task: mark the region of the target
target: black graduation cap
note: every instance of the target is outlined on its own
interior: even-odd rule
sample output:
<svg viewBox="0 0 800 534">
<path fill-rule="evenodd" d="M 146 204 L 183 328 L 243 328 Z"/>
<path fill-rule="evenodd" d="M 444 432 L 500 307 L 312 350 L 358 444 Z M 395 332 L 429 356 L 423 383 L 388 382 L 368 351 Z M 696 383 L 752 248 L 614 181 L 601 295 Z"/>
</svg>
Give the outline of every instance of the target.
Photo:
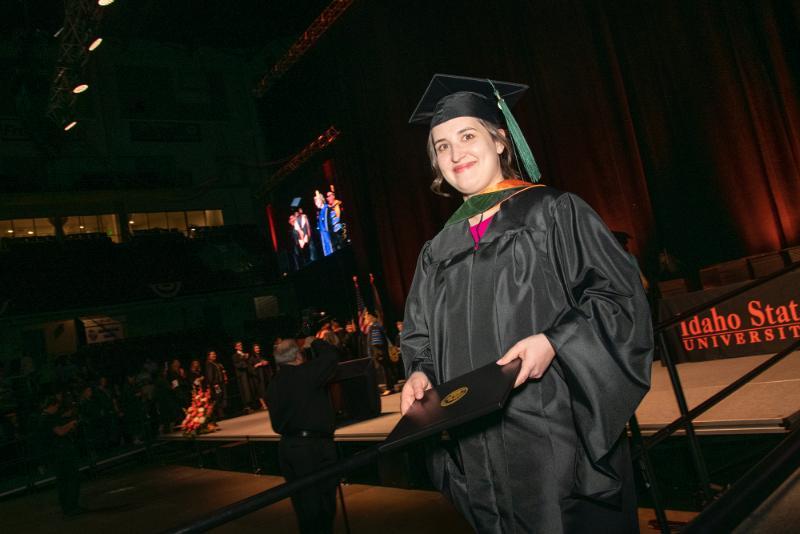
<svg viewBox="0 0 800 534">
<path fill-rule="evenodd" d="M 537 182 L 541 175 L 528 145 L 518 125 L 509 108 L 516 104 L 527 89 L 527 85 L 517 83 L 442 74 L 435 74 L 409 120 L 410 124 L 427 124 L 430 128 L 454 118 L 466 116 L 478 118 L 502 127 L 500 117 L 501 113 L 505 120 L 509 134 L 518 156 L 531 179 Z"/>
<path fill-rule="evenodd" d="M 413 124 L 427 124 L 431 127 L 459 116 L 474 116 L 490 121 L 496 125 L 502 125 L 499 121 L 500 109 L 495 93 L 495 89 L 505 101 L 509 107 L 513 107 L 527 89 L 528 85 L 486 79 L 440 74 L 435 74 L 409 120 Z M 475 111 L 478 115 L 470 114 Z"/>
</svg>

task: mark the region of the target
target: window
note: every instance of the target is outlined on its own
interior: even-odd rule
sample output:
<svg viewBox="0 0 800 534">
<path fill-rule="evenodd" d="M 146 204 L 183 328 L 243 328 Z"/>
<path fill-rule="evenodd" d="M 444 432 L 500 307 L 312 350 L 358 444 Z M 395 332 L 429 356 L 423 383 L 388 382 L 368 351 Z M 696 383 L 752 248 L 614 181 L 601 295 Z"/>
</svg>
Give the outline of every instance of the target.
<svg viewBox="0 0 800 534">
<path fill-rule="evenodd" d="M 203 227 L 207 226 L 205 215 L 205 211 L 190 211 L 186 213 L 187 221 L 189 228 L 196 227 Z"/>
<path fill-rule="evenodd" d="M 154 212 L 129 214 L 128 225 L 132 232 L 147 230 L 161 229 L 168 230 L 176 230 L 186 235 L 190 235 L 194 228 L 201 228 L 209 226 L 223 226 L 222 210 L 198 210 L 196 211 Z"/>
<path fill-rule="evenodd" d="M 34 229 L 35 235 L 40 236 L 55 236 L 55 228 L 50 222 L 47 218 L 35 218 L 34 221 Z"/>
<path fill-rule="evenodd" d="M 79 216 L 78 218 L 80 223 L 79 226 L 79 233 L 95 233 L 102 232 L 98 226 L 98 217 L 95 215 L 89 215 L 87 216 Z"/>
<path fill-rule="evenodd" d="M 150 229 L 168 229 L 167 217 L 165 212 L 154 212 L 150 213 L 147 213 L 147 218 L 148 224 Z"/>
<path fill-rule="evenodd" d="M 13 221 L 9 220 L 0 220 L 0 238 L 9 237 L 14 237 L 14 232 Z"/>
<path fill-rule="evenodd" d="M 129 229 L 133 232 L 140 230 L 145 230 L 149 228 L 147 221 L 147 214 L 143 213 L 133 213 L 128 215 L 128 223 Z"/>
<path fill-rule="evenodd" d="M 69 217 L 64 217 L 65 221 L 63 225 L 63 230 L 65 235 L 71 235 L 81 233 L 83 232 L 83 229 L 81 228 L 82 224 L 79 216 L 71 216 Z"/>
<path fill-rule="evenodd" d="M 117 215 L 113 214 L 98 215 L 99 222 L 98 225 L 99 226 L 98 231 L 103 232 L 116 243 L 120 242 L 118 220 Z"/>
<path fill-rule="evenodd" d="M 167 219 L 168 225 L 167 227 L 171 230 L 175 229 L 181 232 L 186 233 L 187 229 L 186 216 L 185 212 L 167 212 Z"/>
<path fill-rule="evenodd" d="M 63 217 L 62 231 L 66 236 L 79 234 L 98 233 L 104 234 L 116 242 L 120 241 L 117 219 L 115 214 L 105 214 L 101 215 L 72 215 Z M 57 234 L 55 225 L 51 222 L 51 218 L 37 218 L 29 219 L 0 220 L 0 237 L 53 237 Z"/>
<path fill-rule="evenodd" d="M 222 210 L 206 210 L 205 212 L 206 216 L 206 220 L 207 226 L 223 226 Z"/>
<path fill-rule="evenodd" d="M 35 228 L 33 219 L 17 219 L 13 220 L 15 237 L 27 237 L 35 235 Z"/>
</svg>

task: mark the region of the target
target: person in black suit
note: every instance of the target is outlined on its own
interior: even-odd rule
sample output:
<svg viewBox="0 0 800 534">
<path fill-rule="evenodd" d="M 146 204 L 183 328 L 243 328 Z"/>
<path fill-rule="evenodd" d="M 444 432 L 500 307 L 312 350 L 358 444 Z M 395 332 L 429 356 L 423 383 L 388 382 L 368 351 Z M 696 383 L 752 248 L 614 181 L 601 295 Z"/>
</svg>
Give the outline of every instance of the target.
<svg viewBox="0 0 800 534">
<path fill-rule="evenodd" d="M 315 357 L 308 361 L 294 339 L 287 339 L 276 343 L 274 355 L 278 370 L 268 387 L 267 398 L 273 430 L 282 436 L 279 445 L 279 459 L 281 471 L 288 483 L 336 462 L 337 456 L 333 438 L 334 426 L 334 411 L 328 392 L 328 383 L 334 376 L 338 361 L 338 350 L 327 342 L 318 339 L 312 340 L 310 348 Z M 329 480 L 292 496 L 291 500 L 298 520 L 301 533 L 331 533 L 336 509 L 335 496 L 337 480 Z"/>
</svg>

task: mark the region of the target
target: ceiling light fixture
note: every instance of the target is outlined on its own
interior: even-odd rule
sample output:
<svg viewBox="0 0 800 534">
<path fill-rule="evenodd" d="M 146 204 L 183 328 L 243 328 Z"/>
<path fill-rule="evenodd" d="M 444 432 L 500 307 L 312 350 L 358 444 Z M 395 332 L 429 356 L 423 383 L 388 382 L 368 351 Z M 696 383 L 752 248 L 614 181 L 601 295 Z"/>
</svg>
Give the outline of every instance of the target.
<svg viewBox="0 0 800 534">
<path fill-rule="evenodd" d="M 89 88 L 88 84 L 82 83 L 75 86 L 72 91 L 75 94 L 79 94 L 85 92 Z"/>
<path fill-rule="evenodd" d="M 74 120 L 70 122 L 65 126 L 64 127 L 64 131 L 68 131 L 75 127 L 77 125 L 77 121 L 74 121 Z"/>
<path fill-rule="evenodd" d="M 88 49 L 89 51 L 93 51 L 97 48 L 102 44 L 104 38 L 98 37 L 89 45 Z"/>
</svg>

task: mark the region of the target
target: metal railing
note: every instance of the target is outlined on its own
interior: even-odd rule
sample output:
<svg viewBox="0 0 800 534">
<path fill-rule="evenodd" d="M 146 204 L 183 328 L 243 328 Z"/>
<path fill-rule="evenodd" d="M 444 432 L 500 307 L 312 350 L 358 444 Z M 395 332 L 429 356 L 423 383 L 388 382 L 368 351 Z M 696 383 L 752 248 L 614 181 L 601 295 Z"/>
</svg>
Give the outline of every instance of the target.
<svg viewBox="0 0 800 534">
<path fill-rule="evenodd" d="M 653 502 L 657 520 L 662 533 L 666 534 L 671 533 L 649 453 L 651 449 L 681 429 L 685 431 L 690 452 L 704 499 L 703 505 L 711 503 L 717 496 L 710 481 L 708 468 L 697 438 L 693 421 L 698 417 L 727 398 L 746 384 L 796 350 L 800 349 L 800 340 L 795 341 L 730 384 L 693 408 L 689 409 L 676 365 L 668 351 L 665 336 L 667 330 L 678 325 L 683 321 L 713 307 L 797 270 L 800 269 L 800 262 L 796 262 L 768 276 L 743 285 L 701 304 L 684 311 L 677 315 L 656 325 L 654 331 L 660 351 L 661 360 L 667 369 L 680 413 L 679 417 L 646 439 L 642 438 L 638 422 L 634 416 L 630 425 L 635 448 L 634 459 L 638 460 Z"/>
<path fill-rule="evenodd" d="M 706 504 L 717 498 L 709 480 L 708 469 L 696 436 L 693 420 L 723 400 L 794 351 L 800 349 L 800 340 L 791 344 L 695 407 L 689 410 L 675 363 L 668 353 L 664 337 L 666 330 L 677 325 L 685 319 L 796 270 L 800 268 L 799 261 L 769 276 L 744 285 L 701 305 L 696 306 L 657 325 L 654 329 L 660 348 L 662 361 L 668 370 L 681 416 L 648 438 L 643 438 L 635 416 L 629 421 L 634 449 L 633 459 L 639 462 L 648 489 L 652 497 L 658 523 L 662 533 L 667 534 L 671 532 L 659 489 L 649 451 L 681 428 L 685 431 Z M 323 480 L 340 476 L 349 471 L 375 461 L 381 452 L 381 445 L 377 445 L 306 477 L 274 487 L 245 499 L 216 510 L 189 524 L 167 531 L 182 534 L 206 531 L 284 499 Z M 780 445 L 747 474 L 730 490 L 701 514 L 687 532 L 713 532 L 706 529 L 706 524 L 717 525 L 715 517 L 739 503 L 743 495 L 763 494 L 770 486 L 763 482 L 764 476 L 759 476 L 760 471 L 771 473 L 770 481 L 774 484 L 778 478 L 773 475 L 785 472 L 797 463 L 798 438 L 796 431 Z"/>
<path fill-rule="evenodd" d="M 800 428 L 796 428 L 764 458 L 749 470 L 727 491 L 687 525 L 682 533 L 689 534 L 711 534 L 731 531 L 756 508 L 770 496 L 800 465 Z"/>
</svg>

